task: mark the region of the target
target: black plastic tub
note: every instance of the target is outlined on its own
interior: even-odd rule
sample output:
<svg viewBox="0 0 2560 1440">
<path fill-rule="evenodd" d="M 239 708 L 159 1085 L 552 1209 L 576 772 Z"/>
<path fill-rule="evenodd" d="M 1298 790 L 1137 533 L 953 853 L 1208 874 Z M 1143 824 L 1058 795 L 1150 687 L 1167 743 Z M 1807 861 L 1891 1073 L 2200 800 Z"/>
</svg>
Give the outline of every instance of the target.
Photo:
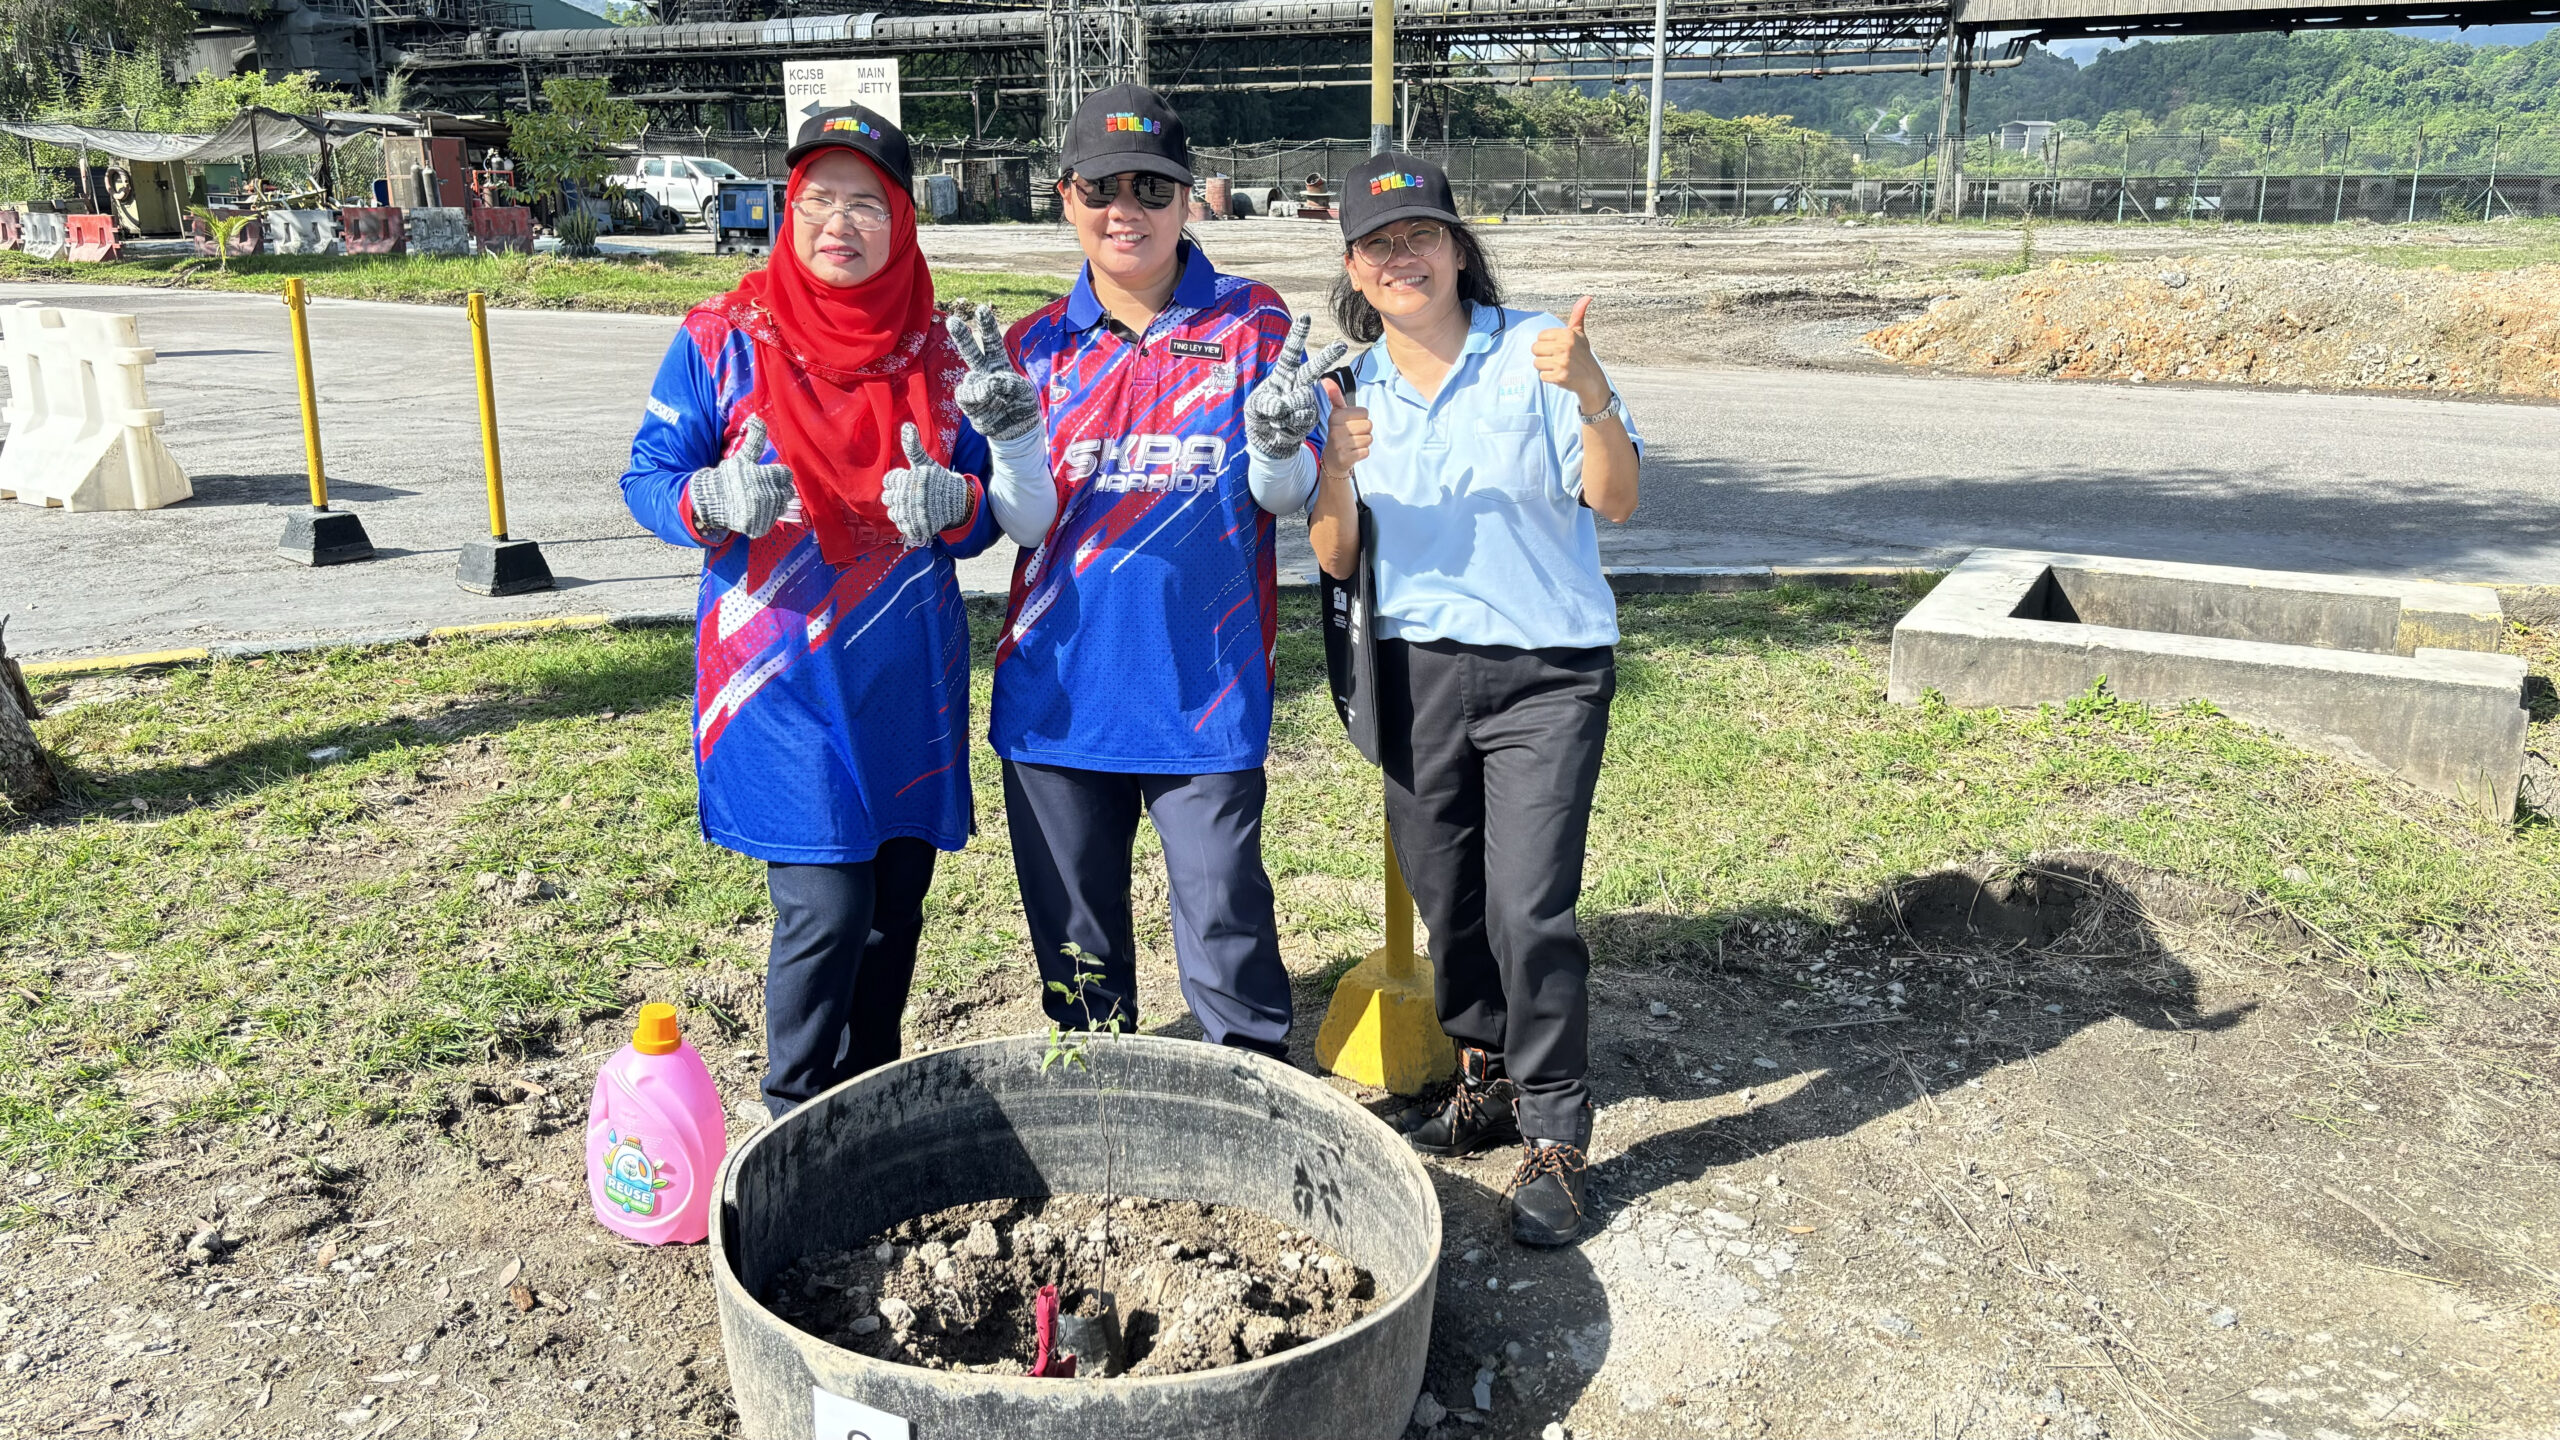
<svg viewBox="0 0 2560 1440">
<path fill-rule="evenodd" d="M 1275 1440 L 1389 1440 L 1406 1430 L 1424 1376 L 1442 1216 L 1425 1168 L 1392 1129 L 1310 1076 L 1256 1055 L 1187 1041 L 1137 1036 L 1095 1038 L 1091 1070 L 1042 1065 L 1045 1037 L 991 1041 L 915 1056 L 846 1082 L 735 1148 L 721 1171 L 709 1243 L 728 1371 L 749 1440 Z M 888 1226 L 957 1204 L 1105 1189 L 1105 1141 L 1096 1088 L 1107 1089 L 1115 1193 L 1247 1207 L 1311 1234 L 1373 1275 L 1378 1307 L 1355 1324 L 1291 1350 L 1224 1369 L 1167 1377 L 1055 1380 L 931 1370 L 864 1357 L 799 1331 L 759 1301 L 775 1275 L 809 1254 L 849 1248 Z"/>
</svg>

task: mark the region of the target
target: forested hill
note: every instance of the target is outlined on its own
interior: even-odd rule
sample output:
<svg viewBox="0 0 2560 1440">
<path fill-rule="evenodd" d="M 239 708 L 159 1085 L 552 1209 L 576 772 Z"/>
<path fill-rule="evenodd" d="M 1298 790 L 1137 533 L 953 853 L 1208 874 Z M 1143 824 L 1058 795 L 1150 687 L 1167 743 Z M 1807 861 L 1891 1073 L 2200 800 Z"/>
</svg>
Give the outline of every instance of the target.
<svg viewBox="0 0 2560 1440">
<path fill-rule="evenodd" d="M 2523 47 L 2480 46 L 2372 32 L 2237 35 L 2135 45 L 2101 54 L 2085 67 L 2038 48 L 2018 67 L 1977 76 L 1970 113 L 1976 127 L 2016 119 L 2059 120 L 2094 129 L 2113 116 L 2117 128 L 2207 130 L 2368 128 L 2518 119 L 2537 125 L 2560 125 L 2560 29 Z M 1668 95 L 1680 107 L 1720 115 L 1787 114 L 1803 125 L 1838 132 L 1909 130 L 1924 135 L 1936 127 L 1939 80 L 1935 75 L 1879 75 L 1805 79 L 1672 83 Z"/>
</svg>

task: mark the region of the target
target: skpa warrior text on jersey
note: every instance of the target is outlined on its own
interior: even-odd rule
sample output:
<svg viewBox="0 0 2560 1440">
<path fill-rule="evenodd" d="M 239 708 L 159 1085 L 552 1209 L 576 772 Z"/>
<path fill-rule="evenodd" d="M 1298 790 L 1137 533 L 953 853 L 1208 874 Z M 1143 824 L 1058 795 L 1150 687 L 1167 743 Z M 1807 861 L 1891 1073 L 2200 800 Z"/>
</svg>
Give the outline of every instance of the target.
<svg viewBox="0 0 2560 1440">
<path fill-rule="evenodd" d="M 1228 442 L 1217 434 L 1149 434 L 1077 441 L 1064 450 L 1071 482 L 1080 483 L 1091 479 L 1095 488 L 1109 492 L 1182 493 L 1216 487 L 1228 453 Z"/>
</svg>

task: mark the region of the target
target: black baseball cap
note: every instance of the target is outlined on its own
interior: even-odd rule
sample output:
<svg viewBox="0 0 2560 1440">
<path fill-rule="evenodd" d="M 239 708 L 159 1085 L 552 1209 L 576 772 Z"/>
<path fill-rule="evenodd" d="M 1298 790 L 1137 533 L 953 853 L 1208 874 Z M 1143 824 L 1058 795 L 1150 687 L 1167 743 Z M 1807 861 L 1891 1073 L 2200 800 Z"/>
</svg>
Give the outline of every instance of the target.
<svg viewBox="0 0 2560 1440">
<path fill-rule="evenodd" d="M 1176 112 L 1154 90 L 1126 83 L 1100 90 L 1087 97 L 1074 111 L 1063 140 L 1061 162 L 1066 170 L 1092 178 L 1131 172 L 1163 176 L 1186 185 L 1192 181 L 1187 130 Z"/>
<path fill-rule="evenodd" d="M 786 167 L 796 167 L 805 156 L 825 148 L 846 148 L 871 159 L 903 189 L 913 189 L 910 145 L 901 128 L 878 113 L 858 104 L 818 110 L 802 123 L 785 157 Z"/>
<path fill-rule="evenodd" d="M 1441 168 L 1418 156 L 1391 150 L 1371 157 L 1351 170 L 1344 181 L 1339 213 L 1345 243 L 1353 243 L 1383 226 L 1403 220 L 1429 218 L 1460 224 L 1449 179 Z"/>
</svg>

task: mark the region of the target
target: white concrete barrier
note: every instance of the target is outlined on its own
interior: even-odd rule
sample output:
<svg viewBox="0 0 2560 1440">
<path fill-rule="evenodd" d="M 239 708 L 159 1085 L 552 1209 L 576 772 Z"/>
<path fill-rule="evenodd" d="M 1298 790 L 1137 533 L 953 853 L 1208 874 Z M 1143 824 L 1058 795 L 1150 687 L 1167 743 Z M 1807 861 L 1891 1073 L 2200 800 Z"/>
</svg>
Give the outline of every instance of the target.
<svg viewBox="0 0 2560 1440">
<path fill-rule="evenodd" d="M 338 219 L 335 210 L 277 210 L 266 212 L 263 217 L 267 253 L 286 255 L 323 255 L 339 253 Z"/>
<path fill-rule="evenodd" d="M 458 207 L 420 207 L 407 210 L 405 216 L 409 253 L 414 254 L 449 256 L 470 256 L 476 251 L 466 209 Z"/>
<path fill-rule="evenodd" d="M 147 405 L 143 371 L 157 356 L 139 344 L 136 316 L 57 308 L 30 301 L 0 310 L 0 359 L 5 359 L 10 389 L 5 415 L 10 431 L 0 450 L 0 498 L 79 511 L 158 508 L 192 497 L 191 483 L 159 437 L 162 412 Z"/>
<path fill-rule="evenodd" d="M 61 258 L 67 248 L 68 236 L 63 216 L 58 213 L 29 212 L 23 219 L 24 252 L 35 258 L 48 260 Z"/>
</svg>

